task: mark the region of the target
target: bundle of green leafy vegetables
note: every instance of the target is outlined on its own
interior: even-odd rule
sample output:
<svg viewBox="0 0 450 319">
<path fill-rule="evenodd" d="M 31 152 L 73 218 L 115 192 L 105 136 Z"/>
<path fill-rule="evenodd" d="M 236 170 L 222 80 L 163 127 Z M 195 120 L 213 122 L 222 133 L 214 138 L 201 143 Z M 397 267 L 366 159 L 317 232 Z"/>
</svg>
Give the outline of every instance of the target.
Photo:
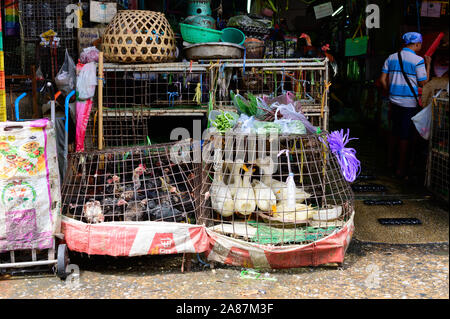
<svg viewBox="0 0 450 319">
<path fill-rule="evenodd" d="M 214 121 L 210 123 L 220 132 L 225 132 L 233 128 L 233 122 L 235 119 L 231 114 L 221 111 L 221 114 L 220 114 L 216 116 Z"/>
<path fill-rule="evenodd" d="M 231 89 L 230 94 L 230 95 L 235 106 L 239 112 L 240 114 L 244 114 L 251 117 L 251 116 L 255 116 L 255 117 L 261 114 L 262 110 L 258 108 L 258 103 L 257 98 L 252 94 L 247 92 L 247 96 L 248 100 L 246 99 L 242 96 L 238 94 L 235 94 Z"/>
</svg>

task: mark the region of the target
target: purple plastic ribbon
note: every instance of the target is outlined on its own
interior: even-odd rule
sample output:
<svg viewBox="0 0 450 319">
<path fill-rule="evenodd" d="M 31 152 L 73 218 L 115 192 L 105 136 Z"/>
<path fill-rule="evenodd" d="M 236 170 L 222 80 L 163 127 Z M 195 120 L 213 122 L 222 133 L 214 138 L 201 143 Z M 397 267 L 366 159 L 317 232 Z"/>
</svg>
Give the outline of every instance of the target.
<svg viewBox="0 0 450 319">
<path fill-rule="evenodd" d="M 360 172 L 360 161 L 356 157 L 356 150 L 353 148 L 346 148 L 345 146 L 349 141 L 358 138 L 349 138 L 349 129 L 347 129 L 347 133 L 345 135 L 343 128 L 339 131 L 334 131 L 327 135 L 327 139 L 328 145 L 332 153 L 336 155 L 338 162 L 340 165 L 342 173 L 347 182 L 354 182 L 356 178 Z M 326 142 L 322 139 L 321 139 L 324 143 Z"/>
</svg>

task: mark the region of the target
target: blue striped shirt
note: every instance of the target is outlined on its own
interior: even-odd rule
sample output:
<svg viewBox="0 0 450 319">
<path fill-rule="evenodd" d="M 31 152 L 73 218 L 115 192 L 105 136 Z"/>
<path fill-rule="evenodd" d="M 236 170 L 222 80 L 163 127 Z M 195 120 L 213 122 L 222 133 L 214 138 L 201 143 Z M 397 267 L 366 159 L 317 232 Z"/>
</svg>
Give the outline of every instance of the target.
<svg viewBox="0 0 450 319">
<path fill-rule="evenodd" d="M 401 71 L 397 53 L 393 53 L 387 58 L 381 71 L 389 75 L 389 100 L 393 103 L 405 107 L 416 107 L 416 101 L 413 94 L 406 81 Z M 417 96 L 418 94 L 418 82 L 427 80 L 427 76 L 424 59 L 420 56 L 416 55 L 414 51 L 408 48 L 404 48 L 401 52 L 404 70 L 410 81 Z"/>
</svg>

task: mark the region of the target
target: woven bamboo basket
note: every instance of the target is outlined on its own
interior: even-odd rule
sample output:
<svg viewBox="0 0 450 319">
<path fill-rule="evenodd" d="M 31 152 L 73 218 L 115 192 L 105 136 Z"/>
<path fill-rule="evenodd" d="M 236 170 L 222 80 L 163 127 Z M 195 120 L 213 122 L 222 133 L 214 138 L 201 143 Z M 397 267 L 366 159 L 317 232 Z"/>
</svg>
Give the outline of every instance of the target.
<svg viewBox="0 0 450 319">
<path fill-rule="evenodd" d="M 163 13 L 150 11 L 138 10 L 124 10 L 118 12 L 106 29 L 103 38 L 103 44 L 104 59 L 110 62 L 127 63 L 147 62 L 145 63 L 160 63 L 173 61 L 176 57 L 176 43 L 173 30 Z"/>
</svg>

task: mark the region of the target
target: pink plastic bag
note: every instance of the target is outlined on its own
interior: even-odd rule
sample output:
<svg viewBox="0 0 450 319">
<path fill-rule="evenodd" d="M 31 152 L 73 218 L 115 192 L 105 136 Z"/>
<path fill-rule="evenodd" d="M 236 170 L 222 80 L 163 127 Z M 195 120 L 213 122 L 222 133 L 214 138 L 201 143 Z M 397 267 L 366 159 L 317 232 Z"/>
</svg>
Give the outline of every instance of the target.
<svg viewBox="0 0 450 319">
<path fill-rule="evenodd" d="M 263 101 L 268 105 L 270 105 L 277 102 L 280 104 L 289 104 L 294 102 L 294 98 L 295 98 L 294 94 L 291 92 L 289 91 L 284 94 L 276 97 L 275 98 L 271 98 L 267 96 L 263 96 Z"/>
<path fill-rule="evenodd" d="M 85 134 L 90 113 L 93 104 L 92 99 L 89 99 L 85 101 L 77 101 L 76 106 L 76 152 L 80 152 L 84 151 L 84 146 Z"/>
</svg>

